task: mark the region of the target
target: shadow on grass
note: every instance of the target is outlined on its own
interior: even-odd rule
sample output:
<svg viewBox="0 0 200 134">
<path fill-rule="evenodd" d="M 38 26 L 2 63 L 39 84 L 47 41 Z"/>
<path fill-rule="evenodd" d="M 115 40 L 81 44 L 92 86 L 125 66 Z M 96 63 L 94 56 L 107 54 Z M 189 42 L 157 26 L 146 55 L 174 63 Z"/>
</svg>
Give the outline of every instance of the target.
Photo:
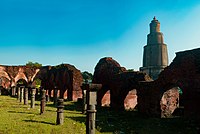
<svg viewBox="0 0 200 134">
<path fill-rule="evenodd" d="M 46 106 L 55 108 L 56 106 L 54 104 L 50 104 L 46 103 Z"/>
<path fill-rule="evenodd" d="M 77 117 L 73 117 L 65 116 L 65 118 L 69 118 L 77 122 L 81 123 L 85 123 L 86 121 L 86 117 L 80 117 L 82 116 Z"/>
<path fill-rule="evenodd" d="M 53 123 L 43 121 L 31 120 L 22 120 L 26 122 L 27 122 L 40 123 L 52 125 L 56 125 L 57 124 Z"/>
<path fill-rule="evenodd" d="M 69 104 L 64 104 L 64 110 L 75 111 L 80 111 L 81 113 L 82 109 L 82 103 L 80 102 L 74 102 L 70 101 Z M 46 103 L 46 106 L 56 108 L 58 107 L 54 104 L 50 103 Z"/>
<path fill-rule="evenodd" d="M 64 108 L 64 110 L 74 111 L 78 111 L 81 112 L 82 110 L 82 104 L 78 102 L 71 102 L 71 104 L 66 104 Z"/>
<path fill-rule="evenodd" d="M 29 114 L 33 114 L 35 113 L 27 112 L 23 112 L 11 111 L 7 111 L 10 113 L 16 113 Z"/>
<path fill-rule="evenodd" d="M 147 134 L 152 134 L 179 133 L 196 134 L 198 133 L 200 128 L 199 127 L 198 121 L 185 119 L 186 118 L 156 118 L 144 116 L 140 114 L 136 111 L 114 111 L 106 109 L 99 109 L 99 111 L 97 111 L 97 118 L 96 127 L 98 131 L 103 132 L 121 133 L 144 134 L 149 133 Z"/>
<path fill-rule="evenodd" d="M 147 134 L 145 133 L 151 134 L 180 133 L 191 133 L 191 134 L 195 133 L 199 133 L 200 126 L 199 125 L 196 121 L 184 119 L 185 118 L 155 118 L 146 116 L 139 114 L 137 110 L 135 111 L 116 111 L 112 110 L 108 107 L 97 107 L 96 120 L 96 128 L 99 132 L 112 133 L 117 133 L 138 134 Z M 66 104 L 64 108 L 66 113 L 71 113 L 75 114 L 82 111 L 82 104 L 79 102 L 70 102 Z M 86 116 L 81 116 L 75 117 L 69 116 L 65 116 L 65 118 L 68 118 L 73 120 L 77 122 L 84 123 L 86 122 Z M 54 104 L 46 104 L 48 105 L 46 106 L 55 107 Z"/>
</svg>

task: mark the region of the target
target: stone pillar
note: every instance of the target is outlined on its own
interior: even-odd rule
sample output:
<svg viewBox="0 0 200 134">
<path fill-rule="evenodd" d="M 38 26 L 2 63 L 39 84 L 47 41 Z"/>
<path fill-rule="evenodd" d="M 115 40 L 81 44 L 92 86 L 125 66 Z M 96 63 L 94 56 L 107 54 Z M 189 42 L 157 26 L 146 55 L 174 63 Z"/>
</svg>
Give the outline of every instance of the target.
<svg viewBox="0 0 200 134">
<path fill-rule="evenodd" d="M 90 88 L 88 90 L 87 88 L 86 94 L 87 108 L 86 123 L 86 134 L 95 134 L 95 126 L 96 114 L 96 110 L 95 106 L 97 103 L 97 90 L 101 89 L 102 85 L 100 84 L 89 84 L 89 86 L 86 86 Z"/>
<path fill-rule="evenodd" d="M 0 86 L 0 96 L 2 93 L 2 86 Z"/>
<path fill-rule="evenodd" d="M 24 89 L 24 105 L 28 105 L 28 88 L 26 86 Z"/>
<path fill-rule="evenodd" d="M 39 94 L 38 96 L 39 92 L 38 90 L 40 89 L 36 88 L 35 98 L 36 100 L 40 100 L 39 96 L 38 98 Z"/>
<path fill-rule="evenodd" d="M 35 108 L 35 95 L 36 89 L 32 89 L 31 96 L 31 108 Z"/>
<path fill-rule="evenodd" d="M 40 106 L 41 106 L 40 110 L 40 114 L 43 114 L 44 112 L 45 104 L 46 100 L 45 93 L 47 91 L 43 90 L 42 91 L 42 97 Z"/>
<path fill-rule="evenodd" d="M 11 96 L 13 96 L 14 97 L 16 93 L 16 87 L 14 86 L 12 87 L 11 88 L 11 93 L 12 91 Z"/>
<path fill-rule="evenodd" d="M 59 125 L 63 125 L 64 119 L 63 113 L 64 105 L 63 104 L 64 100 L 62 99 L 58 99 L 57 106 L 58 104 L 57 109 L 57 115 L 56 124 Z"/>
<path fill-rule="evenodd" d="M 31 100 L 32 90 L 32 88 L 30 87 L 28 87 L 28 99 Z"/>
<path fill-rule="evenodd" d="M 82 90 L 82 113 L 85 114 L 86 114 L 87 109 L 86 96 L 86 92 L 88 88 L 89 90 L 89 84 L 84 84 L 81 86 Z"/>
<path fill-rule="evenodd" d="M 50 91 L 46 90 L 46 102 L 49 102 L 50 100 L 50 99 L 48 92 Z"/>
<path fill-rule="evenodd" d="M 53 91 L 54 91 L 53 95 L 54 99 L 54 105 L 56 106 L 57 105 L 57 101 L 58 97 L 57 96 L 58 92 L 58 88 L 56 86 Z"/>
<path fill-rule="evenodd" d="M 20 102 L 23 102 L 24 92 L 24 87 L 20 87 Z"/>
<path fill-rule="evenodd" d="M 20 93 L 20 89 L 21 91 L 20 87 L 17 87 L 17 100 L 20 100 L 20 95 L 21 97 Z"/>
<path fill-rule="evenodd" d="M 52 90 L 48 89 L 48 91 L 49 101 L 52 101 Z"/>
</svg>

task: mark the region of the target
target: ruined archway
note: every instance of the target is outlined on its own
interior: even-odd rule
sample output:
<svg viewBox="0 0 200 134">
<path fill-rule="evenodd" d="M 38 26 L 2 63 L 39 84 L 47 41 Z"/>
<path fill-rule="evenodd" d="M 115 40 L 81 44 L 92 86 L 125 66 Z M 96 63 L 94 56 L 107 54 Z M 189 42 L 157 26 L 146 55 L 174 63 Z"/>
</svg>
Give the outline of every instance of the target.
<svg viewBox="0 0 200 134">
<path fill-rule="evenodd" d="M 21 87 L 19 86 L 23 86 L 27 87 L 28 85 L 27 81 L 24 79 L 20 79 L 16 81 L 16 86 Z"/>
<path fill-rule="evenodd" d="M 23 79 L 23 84 L 29 87 L 31 87 L 36 79 L 40 79 L 41 81 L 41 85 L 45 90 L 49 90 L 49 92 L 51 96 L 51 91 L 57 86 L 63 93 L 64 94 L 66 90 L 69 91 L 67 95 L 70 101 L 71 100 L 76 101 L 77 99 L 82 97 L 82 91 L 80 87 L 83 81 L 81 73 L 75 66 L 68 64 L 60 64 L 62 65 L 54 66 L 45 66 L 41 67 L 29 66 L 6 66 L 0 65 L 0 77 L 5 77 L 9 80 L 11 84 L 10 85 L 11 87 L 15 86 L 21 82 Z"/>
<path fill-rule="evenodd" d="M 165 118 L 166 117 L 170 117 L 174 111 L 175 109 L 179 107 L 179 87 L 174 87 L 172 88 L 171 88 L 163 93 L 160 103 L 161 107 L 161 117 Z"/>
<path fill-rule="evenodd" d="M 99 98 L 99 101 L 101 101 L 99 104 L 104 107 L 110 107 L 110 90 L 106 90 L 108 91 L 103 95 L 102 99 Z"/>
<path fill-rule="evenodd" d="M 124 105 L 125 109 L 130 110 L 132 110 L 136 107 L 137 103 L 137 90 L 135 89 L 133 89 L 129 91 L 124 101 Z"/>
<path fill-rule="evenodd" d="M 136 98 L 136 96 L 133 96 L 129 95 L 129 92 L 134 89 L 137 89 L 138 87 L 138 82 L 141 81 L 151 81 L 150 77 L 145 73 L 134 71 L 130 72 L 126 70 L 126 68 L 120 66 L 116 61 L 111 58 L 106 58 L 108 57 L 100 59 L 100 60 L 97 65 L 96 65 L 93 79 L 93 83 L 102 84 L 102 89 L 97 92 L 97 97 L 98 105 L 102 106 L 102 99 L 107 92 L 108 91 L 110 91 L 110 107 L 117 110 L 121 110 L 124 109 L 125 105 L 124 107 L 125 100 L 127 96 L 127 94 L 129 98 L 130 96 Z"/>
<path fill-rule="evenodd" d="M 7 77 L 1 76 L 0 79 L 0 86 L 1 86 L 6 89 L 9 89 L 7 88 L 11 87 L 11 82 Z"/>
</svg>

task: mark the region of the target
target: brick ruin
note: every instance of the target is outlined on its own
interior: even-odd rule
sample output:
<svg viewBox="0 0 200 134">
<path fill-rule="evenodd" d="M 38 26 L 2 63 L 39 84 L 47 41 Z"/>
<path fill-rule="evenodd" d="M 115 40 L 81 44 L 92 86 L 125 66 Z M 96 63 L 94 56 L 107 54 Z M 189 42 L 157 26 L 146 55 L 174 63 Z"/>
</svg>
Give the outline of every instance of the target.
<svg viewBox="0 0 200 134">
<path fill-rule="evenodd" d="M 200 49 L 193 49 L 195 50 L 190 50 L 176 53 L 176 56 L 171 64 L 162 71 L 157 79 L 153 81 L 146 73 L 141 72 L 137 71 L 133 71 L 129 72 L 126 68 L 120 66 L 120 64 L 111 58 L 106 57 L 101 59 L 96 66 L 93 79 L 93 83 L 102 84 L 102 89 L 98 91 L 97 95 L 97 99 L 98 105 L 102 105 L 102 99 L 104 99 L 104 95 L 110 92 L 110 107 L 117 110 L 122 110 L 127 104 L 125 103 L 137 103 L 137 107 L 139 112 L 150 116 L 165 117 L 169 117 L 178 106 L 180 105 L 184 107 L 184 116 L 189 117 L 200 117 L 200 109 L 198 105 L 200 101 L 200 58 Z M 16 86 L 19 80 L 23 80 L 28 87 L 34 86 L 34 81 L 40 78 L 42 87 L 47 90 L 51 93 L 51 92 L 56 86 L 60 92 L 61 97 L 66 97 L 70 100 L 75 100 L 82 97 L 82 93 L 81 86 L 83 79 L 80 71 L 73 66 L 68 64 L 63 64 L 56 66 L 45 66 L 40 68 L 25 66 L 0 66 L 1 85 L 5 88 Z M 137 102 L 133 101 L 128 102 L 131 97 L 135 96 L 137 91 Z M 182 90 L 183 94 L 179 94 L 180 89 Z M 126 98 L 130 98 L 127 101 Z"/>
<path fill-rule="evenodd" d="M 93 78 L 93 83 L 103 84 L 102 85 L 102 89 L 97 92 L 98 96 L 97 99 L 98 105 L 102 105 L 102 100 L 104 95 L 108 93 L 105 92 L 109 91 L 110 93 L 110 107 L 114 109 L 120 110 L 124 109 L 124 101 L 129 91 L 136 89 L 138 84 L 138 81 L 152 81 L 152 79 L 145 73 L 136 71 L 130 72 L 126 70 L 126 68 L 120 66 L 120 64 L 111 58 L 110 57 L 107 57 L 100 59 L 95 68 L 95 70 Z M 128 96 L 129 99 L 132 99 L 130 98 L 132 97 Z"/>
<path fill-rule="evenodd" d="M 192 117 L 199 118 L 200 116 L 200 108 L 198 105 L 200 101 L 200 49 L 192 49 L 194 50 L 190 50 L 176 53 L 176 56 L 171 64 L 162 71 L 159 76 L 157 80 L 150 82 L 140 82 L 140 89 L 139 93 L 141 97 L 138 97 L 138 107 L 142 113 L 149 114 L 160 115 L 160 108 L 159 110 L 161 96 L 164 92 L 172 88 L 177 87 L 181 89 L 183 93 L 180 97 L 180 102 L 184 107 L 184 116 L 187 117 Z M 147 100 L 152 100 L 150 101 Z"/>
<path fill-rule="evenodd" d="M 98 90 L 98 95 L 97 102 L 98 100 L 98 105 L 104 106 L 108 106 L 109 104 L 112 109 L 120 110 L 127 109 L 134 109 L 137 104 L 138 104 L 139 111 L 148 115 L 152 115 L 156 113 L 158 111 L 148 111 L 152 109 L 150 108 L 145 106 L 147 105 L 151 105 L 151 98 L 147 98 L 152 96 L 154 95 L 150 92 L 146 92 L 142 91 L 141 82 L 145 83 L 144 84 L 153 82 L 153 81 L 146 73 L 135 71 L 130 72 L 127 70 L 114 60 L 111 58 L 108 57 L 100 59 L 100 60 L 96 66 L 93 79 L 93 83 L 100 83 L 102 84 L 102 88 L 99 92 Z M 175 87 L 173 88 L 164 93 L 164 95 L 161 95 L 162 99 L 158 98 L 160 103 L 162 104 L 158 106 L 159 111 L 158 112 L 162 114 L 162 117 L 166 117 L 170 116 L 177 107 L 179 105 L 175 103 L 179 102 L 176 100 L 179 98 L 179 94 Z M 149 87 L 144 85 L 144 87 Z M 144 103 L 143 101 L 148 101 Z M 146 90 L 149 91 L 151 90 Z M 146 110 L 145 112 L 143 111 Z"/>
<path fill-rule="evenodd" d="M 28 87 L 34 87 L 35 85 L 35 80 L 40 79 L 41 81 L 41 87 L 48 91 L 51 96 L 52 91 L 56 86 L 60 92 L 60 97 L 65 98 L 69 100 L 77 100 L 77 99 L 82 97 L 82 91 L 80 87 L 82 84 L 83 79 L 80 70 L 76 69 L 73 65 L 67 64 L 60 64 L 62 65 L 54 66 L 44 66 L 39 68 L 30 66 L 5 66 L 1 65 L 0 67 L 0 71 L 1 83 L 3 87 L 3 88 L 7 89 L 11 87 L 17 86 L 17 83 L 21 80 L 23 80 L 23 84 Z"/>
<path fill-rule="evenodd" d="M 93 83 L 97 83 L 102 84 L 102 89 L 97 92 L 98 96 L 97 100 L 99 105 L 102 105 L 102 100 L 104 95 L 107 96 L 109 90 L 110 94 L 110 107 L 117 110 L 124 109 L 124 101 L 130 91 L 136 88 L 137 94 L 137 107 L 139 112 L 146 115 L 160 117 L 170 117 L 175 109 L 180 105 L 184 107 L 184 117 L 200 117 L 200 109 L 198 105 L 200 101 L 200 53 L 200 49 L 193 49 L 195 50 L 190 50 L 176 53 L 176 56 L 171 64 L 162 71 L 157 79 L 153 81 L 148 75 L 142 72 L 138 72 L 134 71 L 133 72 L 129 72 L 123 67 L 113 59 L 108 57 L 100 59 L 96 66 L 93 79 Z M 183 94 L 180 94 L 180 89 Z"/>
</svg>

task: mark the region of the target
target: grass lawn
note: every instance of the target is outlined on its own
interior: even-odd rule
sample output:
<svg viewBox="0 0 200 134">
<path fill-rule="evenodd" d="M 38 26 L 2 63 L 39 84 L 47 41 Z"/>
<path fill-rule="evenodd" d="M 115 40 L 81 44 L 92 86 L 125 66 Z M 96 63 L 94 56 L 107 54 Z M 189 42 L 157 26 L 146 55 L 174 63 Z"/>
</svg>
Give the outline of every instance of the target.
<svg viewBox="0 0 200 134">
<path fill-rule="evenodd" d="M 56 110 L 58 109 L 53 106 L 52 102 L 47 103 L 44 114 L 40 115 L 39 101 L 36 101 L 36 107 L 32 110 L 29 105 L 20 104 L 17 99 L 9 96 L 0 96 L 0 134 L 84 134 L 86 130 L 85 124 L 85 120 L 86 116 L 81 113 L 81 105 L 77 103 L 71 102 L 64 102 L 65 106 L 64 115 L 64 124 L 61 126 L 56 125 Z M 194 134 L 198 134 L 199 129 L 199 125 L 197 120 L 189 120 L 181 118 L 173 118 L 167 119 L 151 118 L 143 117 L 136 112 L 132 111 L 128 111 L 116 112 L 105 108 L 97 109 L 96 121 L 97 119 L 96 125 L 97 133 L 134 134 Z"/>
</svg>

